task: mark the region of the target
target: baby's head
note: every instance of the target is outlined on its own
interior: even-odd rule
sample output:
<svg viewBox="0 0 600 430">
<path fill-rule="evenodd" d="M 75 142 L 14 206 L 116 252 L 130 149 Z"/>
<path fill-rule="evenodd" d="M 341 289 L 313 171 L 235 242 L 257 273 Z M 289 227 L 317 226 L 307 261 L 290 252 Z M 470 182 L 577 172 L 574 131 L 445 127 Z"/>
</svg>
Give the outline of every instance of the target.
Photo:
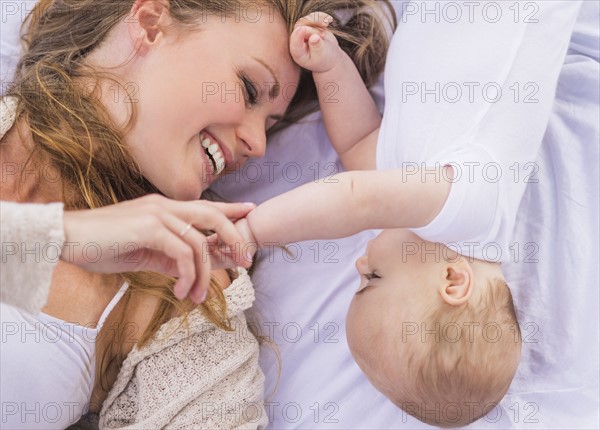
<svg viewBox="0 0 600 430">
<path fill-rule="evenodd" d="M 361 285 L 350 306 L 346 322 L 347 339 L 354 358 L 374 386 L 404 411 L 429 424 L 445 427 L 464 426 L 482 417 L 500 401 L 506 392 L 518 367 L 521 351 L 521 337 L 511 295 L 498 264 L 467 258 L 456 253 L 443 245 L 426 242 L 406 229 L 385 231 L 368 245 L 367 255 L 357 261 L 357 268 L 361 275 Z"/>
</svg>

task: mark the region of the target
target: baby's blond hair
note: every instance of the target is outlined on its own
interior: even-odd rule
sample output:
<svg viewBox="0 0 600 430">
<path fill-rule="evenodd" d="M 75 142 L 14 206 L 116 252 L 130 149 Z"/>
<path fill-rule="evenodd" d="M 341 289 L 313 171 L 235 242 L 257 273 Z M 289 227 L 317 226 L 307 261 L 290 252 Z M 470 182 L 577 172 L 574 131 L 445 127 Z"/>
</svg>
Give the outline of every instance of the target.
<svg viewBox="0 0 600 430">
<path fill-rule="evenodd" d="M 521 335 L 510 290 L 505 280 L 494 280 L 483 289 L 479 299 L 459 306 L 452 306 L 443 301 L 418 324 L 403 322 L 401 331 L 382 330 L 373 334 L 370 352 L 366 350 L 358 351 L 370 380 L 393 402 L 407 413 L 428 424 L 443 427 L 462 427 L 480 419 L 496 406 L 506 393 L 517 369 L 521 350 Z"/>
<path fill-rule="evenodd" d="M 518 366 L 521 348 L 521 336 L 510 289 L 504 280 L 494 280 L 483 292 L 479 301 L 454 307 L 443 302 L 426 320 L 435 332 L 426 337 L 425 348 L 420 351 L 413 348 L 414 355 L 407 358 L 411 365 L 412 380 L 407 382 L 399 397 L 391 398 L 401 408 L 425 423 L 445 427 L 465 426 L 481 418 L 497 405 L 507 391 Z"/>
</svg>

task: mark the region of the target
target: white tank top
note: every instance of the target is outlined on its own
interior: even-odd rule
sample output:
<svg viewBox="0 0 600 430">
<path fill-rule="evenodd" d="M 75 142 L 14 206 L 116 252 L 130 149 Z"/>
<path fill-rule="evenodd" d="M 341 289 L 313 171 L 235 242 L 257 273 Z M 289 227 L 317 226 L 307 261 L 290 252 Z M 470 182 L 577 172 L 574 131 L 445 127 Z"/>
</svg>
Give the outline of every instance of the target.
<svg viewBox="0 0 600 430">
<path fill-rule="evenodd" d="M 43 313 L 33 315 L 0 302 L 1 341 L 0 348 L 0 369 L 1 429 L 63 429 L 76 422 L 87 412 L 95 381 L 96 347 L 96 339 L 107 317 L 125 293 L 128 287 L 126 282 L 113 298 L 102 314 L 96 327 L 87 327 L 67 322 Z"/>
</svg>

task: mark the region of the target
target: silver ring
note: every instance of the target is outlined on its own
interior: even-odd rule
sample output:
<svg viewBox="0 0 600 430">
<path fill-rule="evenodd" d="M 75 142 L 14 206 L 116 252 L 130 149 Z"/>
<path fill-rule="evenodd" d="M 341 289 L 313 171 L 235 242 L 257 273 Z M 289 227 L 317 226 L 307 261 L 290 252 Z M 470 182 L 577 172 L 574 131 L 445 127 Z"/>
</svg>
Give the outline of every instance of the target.
<svg viewBox="0 0 600 430">
<path fill-rule="evenodd" d="M 192 223 L 190 223 L 185 226 L 185 227 L 179 234 L 180 237 L 183 237 L 186 233 L 187 235 L 188 231 L 192 228 Z"/>
</svg>

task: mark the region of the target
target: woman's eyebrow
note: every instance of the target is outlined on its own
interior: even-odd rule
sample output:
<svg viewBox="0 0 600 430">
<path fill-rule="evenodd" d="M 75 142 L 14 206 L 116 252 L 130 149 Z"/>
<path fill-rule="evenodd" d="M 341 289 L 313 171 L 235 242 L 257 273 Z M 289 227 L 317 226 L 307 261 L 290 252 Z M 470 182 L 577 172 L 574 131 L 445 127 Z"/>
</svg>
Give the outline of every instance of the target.
<svg viewBox="0 0 600 430">
<path fill-rule="evenodd" d="M 272 101 L 274 99 L 279 95 L 280 91 L 280 84 L 276 77 L 275 73 L 274 72 L 269 65 L 262 60 L 258 58 L 254 57 L 252 57 L 253 59 L 265 67 L 271 74 L 274 80 L 274 84 L 270 90 L 269 92 L 269 96 Z"/>
</svg>

